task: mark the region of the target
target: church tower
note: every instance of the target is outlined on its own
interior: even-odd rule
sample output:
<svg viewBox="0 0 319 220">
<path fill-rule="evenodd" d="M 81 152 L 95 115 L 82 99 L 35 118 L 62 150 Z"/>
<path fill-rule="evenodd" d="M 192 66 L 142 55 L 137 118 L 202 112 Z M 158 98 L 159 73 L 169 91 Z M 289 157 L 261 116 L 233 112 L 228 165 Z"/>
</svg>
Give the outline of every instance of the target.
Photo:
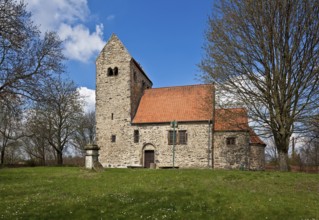
<svg viewBox="0 0 319 220">
<path fill-rule="evenodd" d="M 99 159 L 104 167 L 126 167 L 133 164 L 140 164 L 140 159 L 139 150 L 134 148 L 134 135 L 135 129 L 132 125 L 132 121 L 135 115 L 140 100 L 143 94 L 145 89 L 151 88 L 152 83 L 138 63 L 134 60 L 125 47 L 114 33 L 100 53 L 96 61 L 96 123 L 97 143 L 100 148 L 100 155 Z"/>
</svg>

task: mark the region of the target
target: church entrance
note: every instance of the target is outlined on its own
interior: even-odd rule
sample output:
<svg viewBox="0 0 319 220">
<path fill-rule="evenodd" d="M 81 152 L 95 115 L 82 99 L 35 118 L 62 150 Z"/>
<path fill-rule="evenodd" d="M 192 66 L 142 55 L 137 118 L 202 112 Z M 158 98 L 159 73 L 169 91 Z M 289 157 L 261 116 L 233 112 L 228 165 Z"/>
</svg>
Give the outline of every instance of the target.
<svg viewBox="0 0 319 220">
<path fill-rule="evenodd" d="M 144 167 L 146 168 L 150 168 L 150 164 L 153 163 L 154 163 L 154 150 L 145 150 L 144 153 Z"/>
</svg>

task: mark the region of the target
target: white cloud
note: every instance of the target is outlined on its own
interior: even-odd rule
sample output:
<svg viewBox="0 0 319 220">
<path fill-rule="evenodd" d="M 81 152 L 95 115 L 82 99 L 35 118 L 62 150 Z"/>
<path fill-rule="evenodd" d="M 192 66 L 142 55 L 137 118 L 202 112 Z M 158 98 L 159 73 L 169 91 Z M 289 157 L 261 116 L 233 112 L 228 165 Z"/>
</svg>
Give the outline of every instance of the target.
<svg viewBox="0 0 319 220">
<path fill-rule="evenodd" d="M 65 54 L 68 58 L 82 61 L 84 62 L 90 59 L 95 53 L 100 51 L 103 47 L 105 43 L 102 39 L 103 35 L 103 24 L 96 25 L 96 32 L 90 33 L 88 29 L 84 26 L 80 24 L 73 27 L 65 24 L 62 24 L 59 29 L 58 32 L 61 38 L 61 39 L 65 41 Z"/>
<path fill-rule="evenodd" d="M 89 28 L 84 25 L 90 15 L 90 11 L 87 4 L 87 0 L 52 0 L 48 1 L 40 0 L 26 0 L 28 10 L 31 11 L 33 21 L 38 25 L 41 32 L 50 31 L 56 31 L 64 42 L 65 48 L 64 52 L 67 58 L 77 60 L 84 62 L 88 61 L 94 54 L 100 52 L 105 43 L 103 40 L 103 24 L 97 24 L 94 32 L 90 32 Z"/>
<path fill-rule="evenodd" d="M 89 89 L 86 87 L 80 87 L 79 86 L 78 91 L 80 95 L 84 101 L 84 111 L 87 112 L 94 111 L 95 109 L 95 90 Z"/>
<path fill-rule="evenodd" d="M 73 24 L 79 21 L 85 21 L 89 14 L 89 9 L 87 5 L 87 0 L 52 0 L 48 1 L 38 0 L 26 0 L 28 11 L 29 9 L 32 13 L 33 18 L 36 24 L 38 24 L 41 31 L 44 32 L 48 30 L 54 30 L 58 29 L 59 25 L 62 23 Z"/>
</svg>

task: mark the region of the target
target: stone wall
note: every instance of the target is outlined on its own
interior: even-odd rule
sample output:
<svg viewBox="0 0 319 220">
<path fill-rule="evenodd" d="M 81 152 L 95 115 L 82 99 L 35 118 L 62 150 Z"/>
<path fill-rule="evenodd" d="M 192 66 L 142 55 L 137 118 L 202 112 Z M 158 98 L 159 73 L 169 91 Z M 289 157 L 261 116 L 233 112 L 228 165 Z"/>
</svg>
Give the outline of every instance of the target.
<svg viewBox="0 0 319 220">
<path fill-rule="evenodd" d="M 130 133 L 124 133 L 119 136 L 119 140 L 115 144 L 109 143 L 110 145 L 105 152 L 108 155 L 103 157 L 102 162 L 103 166 L 108 167 L 144 166 L 144 150 L 154 150 L 156 167 L 171 167 L 173 159 L 173 145 L 168 145 L 168 131 L 172 129 L 169 124 L 159 124 L 157 125 L 138 125 L 132 126 Z M 187 145 L 175 145 L 175 166 L 182 168 L 206 168 L 211 167 L 211 157 L 209 147 L 210 149 L 211 143 L 209 138 L 208 123 L 202 123 L 196 124 L 188 123 L 179 125 L 177 130 L 187 130 L 188 140 Z M 134 143 L 134 130 L 139 130 L 140 137 L 138 143 Z M 127 132 L 129 129 L 122 128 Z"/>
<path fill-rule="evenodd" d="M 249 170 L 249 158 L 250 154 L 249 137 L 249 133 L 244 131 L 234 132 L 230 132 L 224 131 L 226 132 L 214 132 L 214 168 L 229 169 L 238 169 L 243 167 Z M 226 140 L 229 137 L 233 137 L 237 140 L 235 145 L 227 145 Z"/>
<path fill-rule="evenodd" d="M 253 170 L 264 170 L 265 168 L 265 145 L 257 144 L 251 144 L 250 147 L 250 169 Z"/>
<path fill-rule="evenodd" d="M 211 141 L 209 137 L 209 126 L 207 122 L 201 122 L 197 123 L 179 123 L 177 131 L 182 130 L 186 130 L 187 132 L 188 140 L 186 145 L 179 145 L 179 144 L 175 146 L 175 166 L 183 168 L 206 168 L 211 167 L 211 156 L 210 151 L 211 145 Z M 143 164 L 143 147 L 149 145 L 154 146 L 155 150 L 155 161 L 157 167 L 161 167 L 172 166 L 173 156 L 173 145 L 168 145 L 168 131 L 172 129 L 169 124 L 161 124 L 157 125 L 143 125 L 137 126 L 140 132 L 140 143 L 136 144 L 137 149 L 139 149 L 140 162 Z"/>
<path fill-rule="evenodd" d="M 130 85 L 131 83 L 131 119 L 133 119 L 135 115 L 141 98 L 143 94 L 145 89 L 148 89 L 152 87 L 152 83 L 145 75 L 139 67 L 131 60 L 130 81 L 131 79 Z"/>
</svg>

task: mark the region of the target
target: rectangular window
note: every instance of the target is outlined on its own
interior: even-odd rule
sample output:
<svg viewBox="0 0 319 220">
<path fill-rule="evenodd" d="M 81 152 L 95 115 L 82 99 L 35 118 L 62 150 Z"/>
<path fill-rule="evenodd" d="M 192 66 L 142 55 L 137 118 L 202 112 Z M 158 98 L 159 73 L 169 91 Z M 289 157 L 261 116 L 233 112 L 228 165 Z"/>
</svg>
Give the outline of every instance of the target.
<svg viewBox="0 0 319 220">
<path fill-rule="evenodd" d="M 111 135 L 111 142 L 116 142 L 116 135 Z"/>
<path fill-rule="evenodd" d="M 134 143 L 139 143 L 139 130 L 134 130 Z"/>
<path fill-rule="evenodd" d="M 187 131 L 185 130 L 181 130 L 179 131 L 175 131 L 175 144 L 186 145 L 187 143 Z M 169 145 L 173 145 L 174 136 L 174 132 L 171 130 L 169 131 L 168 132 L 168 143 Z"/>
<path fill-rule="evenodd" d="M 226 139 L 226 144 L 229 145 L 235 145 L 236 143 L 236 138 L 234 137 L 230 137 Z"/>
<path fill-rule="evenodd" d="M 184 129 L 183 131 L 179 131 L 178 134 L 179 140 L 179 144 L 184 145 L 188 144 L 187 143 L 187 133 Z"/>
<path fill-rule="evenodd" d="M 174 141 L 173 143 L 174 137 L 174 131 L 170 130 L 168 133 L 168 143 L 169 145 L 173 145 Z M 177 132 L 175 130 L 175 144 L 177 143 L 176 139 L 177 141 L 177 134 L 176 136 Z"/>
</svg>

